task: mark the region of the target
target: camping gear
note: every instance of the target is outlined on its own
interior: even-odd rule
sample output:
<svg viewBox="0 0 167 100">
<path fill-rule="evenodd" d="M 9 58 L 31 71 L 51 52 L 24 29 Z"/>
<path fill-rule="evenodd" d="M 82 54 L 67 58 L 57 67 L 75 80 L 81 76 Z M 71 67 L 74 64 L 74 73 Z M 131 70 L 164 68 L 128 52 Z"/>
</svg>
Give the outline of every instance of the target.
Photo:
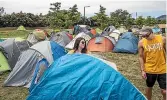
<svg viewBox="0 0 167 100">
<path fill-rule="evenodd" d="M 118 41 L 116 45 L 113 50 L 113 52 L 126 53 L 131 53 L 136 54 L 138 51 L 138 43 L 139 39 L 131 32 L 127 32 L 125 33 L 124 33 Z"/>
<path fill-rule="evenodd" d="M 46 37 L 46 31 L 39 29 L 35 29 L 33 32 L 33 33 L 35 36 L 37 40 L 44 40 Z"/>
<path fill-rule="evenodd" d="M 124 33 L 127 32 L 126 29 L 126 27 L 122 25 L 121 25 L 119 29 L 118 27 L 118 29 L 120 33 Z"/>
<path fill-rule="evenodd" d="M 25 26 L 20 25 L 22 26 L 19 26 L 17 30 L 19 31 L 23 31 L 27 30 L 23 27 Z"/>
<path fill-rule="evenodd" d="M 83 33 L 79 33 L 70 43 L 65 46 L 65 48 L 69 49 L 73 49 L 75 41 L 77 38 L 81 37 L 85 39 L 88 44 L 88 41 L 92 38 L 90 36 L 85 33 L 81 32 Z"/>
<path fill-rule="evenodd" d="M 110 35 L 108 34 L 112 32 L 116 29 L 114 26 L 110 25 L 110 26 L 105 28 L 101 35 L 106 36 Z"/>
<path fill-rule="evenodd" d="M 158 25 L 155 25 L 152 29 L 152 30 L 154 34 L 161 33 L 161 30 Z"/>
<path fill-rule="evenodd" d="M 42 69 L 41 61 L 43 61 L 45 59 L 44 63 L 48 65 L 45 67 L 47 67 L 52 64 L 53 61 L 66 54 L 65 49 L 63 47 L 52 41 L 43 41 L 34 45 L 27 50 L 22 53 L 19 58 L 19 59 L 16 64 L 14 68 L 7 78 L 4 83 L 4 86 L 23 86 L 29 88 L 30 84 L 32 80 L 34 71 L 36 67 L 41 67 Z"/>
<path fill-rule="evenodd" d="M 95 29 L 91 29 L 91 31 L 90 32 L 94 35 L 96 35 L 96 30 Z"/>
<path fill-rule="evenodd" d="M 10 38 L 2 42 L 0 42 L 0 47 L 3 48 L 4 53 L 3 51 L 3 53 L 7 60 L 8 60 L 8 64 L 10 65 L 10 69 L 13 69 L 21 53 L 26 50 L 31 46 L 33 45 L 26 40 L 22 41 L 16 41 L 15 38 Z"/>
<path fill-rule="evenodd" d="M 117 41 L 118 41 L 120 34 L 119 30 L 114 30 L 113 32 L 109 33 L 109 36 L 112 37 Z"/>
<path fill-rule="evenodd" d="M 35 44 L 38 42 L 45 40 L 47 40 L 47 35 L 49 34 L 45 31 L 40 29 L 36 29 L 32 32 L 30 32 L 27 38 L 27 39 L 30 43 Z"/>
<path fill-rule="evenodd" d="M 101 34 L 102 32 L 103 31 L 98 28 L 95 29 L 98 34 Z"/>
<path fill-rule="evenodd" d="M 131 100 L 146 100 L 146 99 L 142 93 L 129 81 L 117 71 L 107 64 L 100 60 L 85 54 L 76 54 L 70 55 L 71 54 L 63 56 L 55 61 L 45 72 L 36 85 L 32 88 L 31 89 L 29 94 L 27 100 L 77 100 Z"/>
<path fill-rule="evenodd" d="M 114 46 L 114 45 L 116 42 L 114 38 L 107 36 L 103 37 L 105 36 L 98 36 L 100 37 L 95 37 L 89 40 L 87 47 L 88 51 L 93 52 L 109 52 L 113 50 Z"/>
<path fill-rule="evenodd" d="M 0 48 L 0 73 L 5 72 L 3 71 L 11 70 L 11 69 L 8 63 L 7 59 L 2 52 L 2 48 Z"/>
<path fill-rule="evenodd" d="M 49 40 L 51 41 L 55 41 L 56 42 L 60 45 L 64 47 L 69 43 L 71 42 L 69 41 L 73 40 L 70 38 L 74 38 L 67 32 L 63 31 L 64 32 L 53 33 L 55 32 L 51 33 L 51 36 Z"/>
</svg>

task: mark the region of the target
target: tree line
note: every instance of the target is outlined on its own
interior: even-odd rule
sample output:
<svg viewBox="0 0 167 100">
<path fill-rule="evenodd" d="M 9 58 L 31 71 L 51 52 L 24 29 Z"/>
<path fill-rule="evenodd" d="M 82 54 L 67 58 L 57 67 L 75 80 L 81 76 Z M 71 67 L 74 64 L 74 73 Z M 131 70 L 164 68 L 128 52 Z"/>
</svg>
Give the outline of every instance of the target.
<svg viewBox="0 0 167 100">
<path fill-rule="evenodd" d="M 55 2 L 57 3 L 52 3 L 50 4 L 50 8 L 47 15 L 42 15 L 42 13 L 38 15 L 35 15 L 31 13 L 26 13 L 22 12 L 9 14 L 5 14 L 5 8 L 1 7 L 0 8 L 0 27 L 17 27 L 21 25 L 25 26 L 26 27 L 48 27 L 48 26 L 52 28 L 69 28 L 73 26 L 75 23 L 82 24 L 84 23 L 84 18 L 78 10 L 78 8 L 76 4 L 71 7 L 67 10 L 61 9 L 61 3 L 59 2 Z M 140 16 L 137 18 L 136 19 L 132 18 L 131 14 L 126 10 L 118 9 L 115 11 L 110 13 L 110 16 L 106 15 L 106 8 L 101 5 L 100 4 L 99 12 L 95 13 L 95 15 L 91 17 L 87 18 L 86 17 L 85 23 L 86 25 L 90 25 L 92 27 L 98 27 L 102 29 L 103 29 L 109 25 L 113 25 L 116 27 L 120 27 L 118 26 L 123 25 L 127 28 L 129 28 L 133 26 L 134 25 L 138 25 L 136 26 L 141 27 L 144 25 L 148 26 L 152 26 L 156 24 L 165 24 L 166 22 L 166 20 L 157 20 L 157 19 L 150 16 L 146 17 L 148 18 L 142 18 L 144 17 Z"/>
</svg>

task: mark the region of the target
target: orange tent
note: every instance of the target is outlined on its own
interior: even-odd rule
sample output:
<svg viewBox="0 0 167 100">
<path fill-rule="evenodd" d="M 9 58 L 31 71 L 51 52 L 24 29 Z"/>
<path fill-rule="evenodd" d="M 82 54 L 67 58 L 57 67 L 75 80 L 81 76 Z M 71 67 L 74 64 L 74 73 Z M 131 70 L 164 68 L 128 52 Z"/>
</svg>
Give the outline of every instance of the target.
<svg viewBox="0 0 167 100">
<path fill-rule="evenodd" d="M 111 37 L 106 37 L 108 36 L 104 37 L 95 37 L 90 40 L 89 41 L 87 47 L 88 51 L 93 52 L 111 52 L 112 51 L 114 47 L 114 44 L 115 40 Z"/>
<path fill-rule="evenodd" d="M 96 35 L 96 30 L 95 29 L 91 29 L 91 31 L 90 32 L 94 35 Z"/>
</svg>

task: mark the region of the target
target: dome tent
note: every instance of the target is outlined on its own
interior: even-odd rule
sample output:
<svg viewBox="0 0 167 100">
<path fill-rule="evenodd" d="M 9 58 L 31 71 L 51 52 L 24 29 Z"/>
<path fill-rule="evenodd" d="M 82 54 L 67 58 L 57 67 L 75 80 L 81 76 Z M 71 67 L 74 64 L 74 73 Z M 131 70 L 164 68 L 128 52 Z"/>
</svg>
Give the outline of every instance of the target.
<svg viewBox="0 0 167 100">
<path fill-rule="evenodd" d="M 124 33 L 118 41 L 116 45 L 113 50 L 113 52 L 126 53 L 131 53 L 136 54 L 138 51 L 138 43 L 139 39 L 131 32 L 127 32 L 125 33 Z"/>
<path fill-rule="evenodd" d="M 25 27 L 21 25 L 22 26 L 20 26 L 16 29 L 19 31 L 25 31 L 27 29 L 23 28 Z"/>
<path fill-rule="evenodd" d="M 0 50 L 4 52 L 2 52 L 5 57 L 6 57 L 11 70 L 13 69 L 15 65 L 18 60 L 21 53 L 26 50 L 29 49 L 30 46 L 31 48 L 32 44 L 26 40 L 20 41 L 18 41 L 14 38 L 10 38 L 8 39 L 4 40 L 6 41 L 0 42 L 0 46 L 2 49 Z"/>
<path fill-rule="evenodd" d="M 115 39 L 109 36 L 97 36 L 99 37 L 95 37 L 89 40 L 87 47 L 88 51 L 93 52 L 111 52 L 113 49 L 116 42 Z"/>
<path fill-rule="evenodd" d="M 27 38 L 27 39 L 30 43 L 35 44 L 38 42 L 45 40 L 47 40 L 47 34 L 49 34 L 45 31 L 40 29 L 36 29 L 31 32 L 29 34 Z"/>
<path fill-rule="evenodd" d="M 72 37 L 68 32 L 62 31 L 64 32 L 57 32 L 59 33 L 52 32 L 51 35 L 50 39 L 48 40 L 53 41 L 54 41 L 58 43 L 60 45 L 64 47 L 69 43 L 70 43 L 71 39 L 72 41 Z"/>
<path fill-rule="evenodd" d="M 34 70 L 37 67 L 42 66 L 41 69 L 44 66 L 43 63 L 48 65 L 45 67 L 47 67 L 52 64 L 53 61 L 66 54 L 65 49 L 61 46 L 56 43 L 57 42 L 49 41 L 43 41 L 34 45 L 27 50 L 22 53 L 19 57 L 19 59 L 16 64 L 14 68 L 7 78 L 4 83 L 4 86 L 22 86 L 29 87 L 33 76 Z M 41 61 L 45 61 L 41 63 Z M 38 64 L 39 62 L 39 66 Z M 43 70 L 44 72 L 44 69 Z"/>
<path fill-rule="evenodd" d="M 117 71 L 112 68 L 112 67 L 97 59 L 93 57 L 83 54 L 75 54 L 71 55 L 66 55 L 56 60 L 44 74 L 34 88 L 31 89 L 29 94 L 27 98 L 27 100 L 42 100 L 40 99 L 47 100 L 101 100 L 99 99 L 108 100 L 123 100 L 121 99 L 128 100 L 144 100 L 146 99 L 142 93 L 124 77 Z"/>
</svg>

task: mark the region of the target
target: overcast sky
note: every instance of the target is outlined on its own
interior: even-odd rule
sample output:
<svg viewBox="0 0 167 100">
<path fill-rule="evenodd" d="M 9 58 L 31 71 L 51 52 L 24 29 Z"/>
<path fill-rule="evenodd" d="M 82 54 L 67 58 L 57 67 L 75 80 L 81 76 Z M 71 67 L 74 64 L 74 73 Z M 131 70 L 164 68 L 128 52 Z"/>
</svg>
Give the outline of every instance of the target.
<svg viewBox="0 0 167 100">
<path fill-rule="evenodd" d="M 133 15 L 134 18 L 135 16 L 135 12 L 138 12 L 138 16 L 140 15 L 147 16 L 151 15 L 149 16 L 157 17 L 163 14 L 166 14 L 166 2 L 165 0 L 161 1 L 156 0 L 152 1 L 138 0 L 133 1 L 123 0 L 0 0 L 0 7 L 4 7 L 6 13 L 19 12 L 21 11 L 26 12 L 30 12 L 36 14 L 42 13 L 45 14 L 49 11 L 50 5 L 50 3 L 57 2 L 61 2 L 62 4 L 61 10 L 62 9 L 67 9 L 75 4 L 79 5 L 78 6 L 78 11 L 80 11 L 82 15 L 83 14 L 84 8 L 84 6 L 91 6 L 88 8 L 86 8 L 86 16 L 90 17 L 91 16 L 95 13 L 99 11 L 99 8 L 100 4 L 106 8 L 106 12 L 109 16 L 109 13 L 114 11 L 117 9 L 122 9 L 126 10 Z"/>
</svg>

